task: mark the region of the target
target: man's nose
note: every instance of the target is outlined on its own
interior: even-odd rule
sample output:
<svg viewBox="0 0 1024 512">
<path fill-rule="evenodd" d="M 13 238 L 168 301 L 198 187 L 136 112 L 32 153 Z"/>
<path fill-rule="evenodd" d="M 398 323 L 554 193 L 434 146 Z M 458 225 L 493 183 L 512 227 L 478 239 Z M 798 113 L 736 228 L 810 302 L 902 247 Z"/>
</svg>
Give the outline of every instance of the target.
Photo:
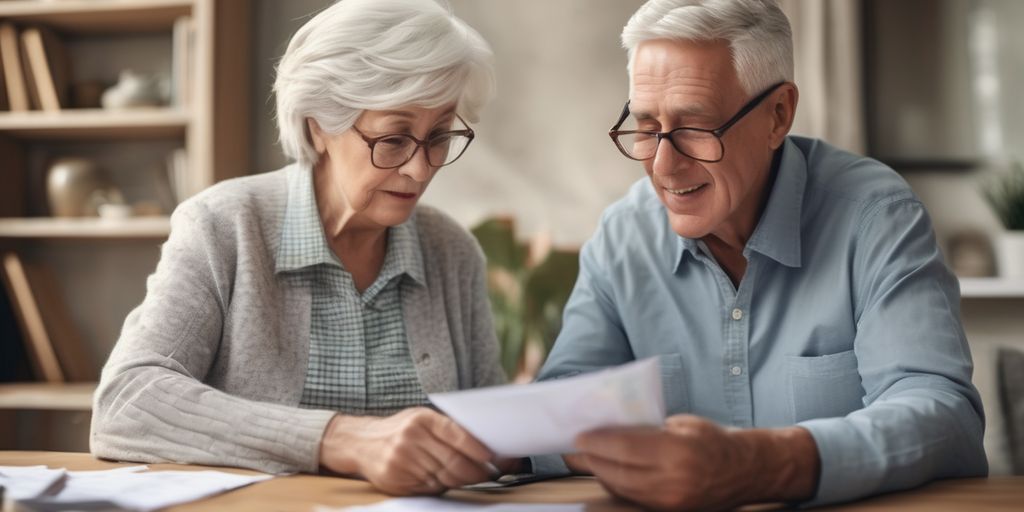
<svg viewBox="0 0 1024 512">
<path fill-rule="evenodd" d="M 694 160 L 676 150 L 669 139 L 665 138 L 659 140 L 652 164 L 652 170 L 655 174 L 670 175 L 685 169 L 692 165 Z"/>
</svg>

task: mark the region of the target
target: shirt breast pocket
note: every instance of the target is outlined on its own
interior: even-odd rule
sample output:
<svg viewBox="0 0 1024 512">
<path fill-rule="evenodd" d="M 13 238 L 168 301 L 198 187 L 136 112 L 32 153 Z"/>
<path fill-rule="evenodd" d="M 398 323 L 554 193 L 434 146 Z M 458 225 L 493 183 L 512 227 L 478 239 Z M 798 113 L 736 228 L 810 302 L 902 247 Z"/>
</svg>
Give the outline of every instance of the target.
<svg viewBox="0 0 1024 512">
<path fill-rule="evenodd" d="M 835 354 L 809 357 L 795 356 L 787 356 L 787 364 L 791 413 L 794 423 L 815 418 L 842 417 L 863 407 L 863 399 L 864 393 L 858 369 L 857 359 L 853 349 Z"/>
<path fill-rule="evenodd" d="M 681 354 L 659 354 L 659 360 L 663 393 L 667 415 L 679 414 L 689 412 L 690 408 L 686 383 Z"/>
</svg>

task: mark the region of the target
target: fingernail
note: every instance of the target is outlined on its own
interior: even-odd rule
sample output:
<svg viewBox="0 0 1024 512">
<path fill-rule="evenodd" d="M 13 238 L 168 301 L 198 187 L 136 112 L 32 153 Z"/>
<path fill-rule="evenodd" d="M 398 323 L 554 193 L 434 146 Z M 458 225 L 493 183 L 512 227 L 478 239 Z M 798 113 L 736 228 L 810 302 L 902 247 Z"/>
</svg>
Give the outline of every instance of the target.
<svg viewBox="0 0 1024 512">
<path fill-rule="evenodd" d="M 503 474 L 492 462 L 486 461 L 488 462 L 484 462 L 484 466 L 488 473 L 490 480 L 496 480 Z"/>
</svg>

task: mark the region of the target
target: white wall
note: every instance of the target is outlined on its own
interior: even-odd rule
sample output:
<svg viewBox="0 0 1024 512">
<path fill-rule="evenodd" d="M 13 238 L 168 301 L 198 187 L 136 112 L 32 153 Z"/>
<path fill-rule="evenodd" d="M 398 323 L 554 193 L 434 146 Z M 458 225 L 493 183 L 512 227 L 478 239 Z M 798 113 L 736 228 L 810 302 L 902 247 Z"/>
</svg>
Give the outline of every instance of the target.
<svg viewBox="0 0 1024 512">
<path fill-rule="evenodd" d="M 492 44 L 496 55 L 499 87 L 498 97 L 483 113 L 476 140 L 463 158 L 439 174 L 424 198 L 424 202 L 438 206 L 468 227 L 491 215 L 515 214 L 525 235 L 548 230 L 556 244 L 579 245 L 591 234 L 603 209 L 623 194 L 630 184 L 643 175 L 640 165 L 619 155 L 606 133 L 616 119 L 628 94 L 625 52 L 620 48 L 619 33 L 631 14 L 642 4 L 642 0 L 451 0 L 454 12 L 475 28 Z M 272 59 L 282 54 L 288 37 L 310 13 L 330 3 L 322 0 L 259 0 L 257 10 L 257 46 L 255 119 L 261 120 L 256 128 L 257 143 L 252 156 L 258 171 L 272 170 L 284 164 L 275 142 L 276 133 L 271 120 L 272 103 L 266 102 L 271 89 Z"/>
</svg>

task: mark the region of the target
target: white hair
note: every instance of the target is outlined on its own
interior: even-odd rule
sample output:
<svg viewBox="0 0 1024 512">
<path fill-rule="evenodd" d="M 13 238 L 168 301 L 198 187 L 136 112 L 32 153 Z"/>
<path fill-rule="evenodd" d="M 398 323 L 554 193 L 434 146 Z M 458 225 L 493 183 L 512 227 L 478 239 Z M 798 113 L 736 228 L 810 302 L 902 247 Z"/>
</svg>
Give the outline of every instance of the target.
<svg viewBox="0 0 1024 512">
<path fill-rule="evenodd" d="M 280 142 L 286 155 L 303 164 L 312 165 L 319 159 L 307 129 L 307 118 L 313 118 L 326 133 L 337 134 L 349 129 L 364 110 L 393 109 L 411 105 L 432 108 L 455 102 L 457 113 L 469 122 L 476 122 L 480 110 L 495 94 L 495 75 L 492 50 L 480 34 L 454 15 L 445 0 L 340 0 L 308 21 L 295 33 L 278 65 L 274 86 Z"/>
<path fill-rule="evenodd" d="M 636 49 L 643 41 L 661 39 L 702 42 L 720 40 L 729 43 L 734 69 L 745 92 L 753 96 L 777 82 L 793 80 L 794 73 L 792 36 L 789 21 L 775 0 L 649 0 L 629 20 L 622 32 L 622 43 L 629 56 L 628 70 L 631 77 Z"/>
</svg>

